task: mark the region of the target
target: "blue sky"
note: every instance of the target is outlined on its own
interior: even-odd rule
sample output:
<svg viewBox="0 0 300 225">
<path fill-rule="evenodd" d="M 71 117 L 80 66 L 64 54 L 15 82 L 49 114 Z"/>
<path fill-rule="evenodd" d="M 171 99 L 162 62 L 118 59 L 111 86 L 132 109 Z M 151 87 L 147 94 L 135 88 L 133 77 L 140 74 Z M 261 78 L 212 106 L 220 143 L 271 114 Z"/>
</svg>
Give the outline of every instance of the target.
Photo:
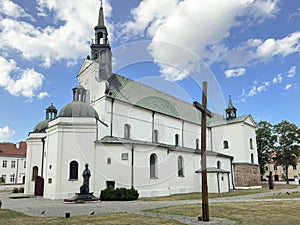
<svg viewBox="0 0 300 225">
<path fill-rule="evenodd" d="M 114 72 L 155 87 L 190 102 L 196 100 L 201 101 L 201 82 L 208 79 L 208 95 L 210 109 L 222 114 L 230 94 L 239 115 L 251 114 L 256 121 L 266 120 L 274 124 L 286 119 L 300 127 L 300 71 L 300 1 L 294 0 L 132 0 L 104 0 L 103 4 L 114 58 Z M 96 0 L 63 1 L 59 0 L 0 0 L 0 141 L 18 142 L 24 140 L 37 123 L 45 119 L 45 110 L 52 101 L 58 110 L 72 100 L 72 88 L 77 85 L 76 75 L 84 58 L 90 54 L 90 46 L 97 20 L 100 2 Z"/>
</svg>

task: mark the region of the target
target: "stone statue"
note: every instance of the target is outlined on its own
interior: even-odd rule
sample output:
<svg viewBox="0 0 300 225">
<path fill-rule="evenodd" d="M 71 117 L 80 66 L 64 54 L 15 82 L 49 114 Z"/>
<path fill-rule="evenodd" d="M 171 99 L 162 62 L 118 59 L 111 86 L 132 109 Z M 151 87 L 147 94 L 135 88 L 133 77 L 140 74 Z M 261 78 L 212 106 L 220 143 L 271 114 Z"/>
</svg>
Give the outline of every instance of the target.
<svg viewBox="0 0 300 225">
<path fill-rule="evenodd" d="M 85 170 L 84 170 L 82 175 L 83 177 L 83 184 L 80 188 L 80 194 L 89 194 L 89 179 L 91 175 L 91 173 L 89 169 L 88 168 L 88 164 L 85 164 Z"/>
</svg>

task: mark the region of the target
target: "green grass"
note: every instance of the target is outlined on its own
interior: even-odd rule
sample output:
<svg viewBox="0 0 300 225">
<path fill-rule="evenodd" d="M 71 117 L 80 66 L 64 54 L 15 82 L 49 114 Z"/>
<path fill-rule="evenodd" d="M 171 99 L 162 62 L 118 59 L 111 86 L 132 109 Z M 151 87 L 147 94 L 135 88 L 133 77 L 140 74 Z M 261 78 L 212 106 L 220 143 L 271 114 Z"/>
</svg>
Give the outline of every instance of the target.
<svg viewBox="0 0 300 225">
<path fill-rule="evenodd" d="M 230 192 L 223 193 L 217 194 L 219 193 L 211 193 L 209 194 L 209 198 L 219 198 L 226 197 L 239 196 L 253 194 L 261 193 L 270 192 L 274 190 L 288 189 L 292 189 L 298 187 L 295 185 L 288 185 L 285 184 L 281 185 L 274 185 L 274 189 L 273 190 L 269 190 L 268 185 L 263 185 L 262 188 L 258 189 L 242 189 L 244 190 L 238 189 L 240 190 L 235 189 L 230 191 Z M 199 192 L 195 193 L 181 194 L 169 195 L 171 196 L 153 197 L 139 198 L 139 200 L 144 201 L 167 201 L 184 200 L 188 200 L 201 199 L 201 194 L 202 193 Z"/>
<path fill-rule="evenodd" d="M 274 194 L 270 196 L 266 196 L 257 198 L 258 199 L 287 199 L 296 198 L 300 198 L 300 192 L 294 192 L 292 193 L 288 193 L 290 194 L 284 193 Z"/>
<path fill-rule="evenodd" d="M 74 216 L 70 218 L 58 217 L 34 217 L 25 215 L 25 214 L 9 210 L 2 209 L 0 212 L 0 224 L 3 225 L 46 225 L 50 224 L 52 225 L 57 224 L 62 225 L 60 224 L 72 225 L 76 224 L 87 225 L 116 225 L 114 224 L 123 225 L 129 225 L 134 224 L 138 225 L 140 224 L 151 225 L 155 224 L 178 225 L 183 224 L 173 220 L 160 218 L 135 215 L 123 213 L 115 214 L 108 214 L 88 216 Z"/>
<path fill-rule="evenodd" d="M 267 202 L 227 203 L 213 203 L 209 205 L 209 209 L 210 217 L 225 218 L 236 222 L 234 224 L 249 225 L 296 225 L 300 224 L 299 210 L 300 206 L 300 201 L 281 201 L 279 202 Z M 149 210 L 146 211 L 151 212 L 167 214 L 183 215 L 185 216 L 196 217 L 201 214 L 201 204 L 192 204 L 194 205 L 175 206 L 164 208 Z"/>
</svg>

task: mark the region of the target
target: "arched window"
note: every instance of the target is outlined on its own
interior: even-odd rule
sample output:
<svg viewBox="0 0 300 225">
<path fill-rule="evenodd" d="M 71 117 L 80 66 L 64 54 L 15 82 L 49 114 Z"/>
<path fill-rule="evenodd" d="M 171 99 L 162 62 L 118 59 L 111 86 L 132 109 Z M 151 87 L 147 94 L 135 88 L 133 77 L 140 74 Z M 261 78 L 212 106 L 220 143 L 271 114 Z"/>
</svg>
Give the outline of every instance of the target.
<svg viewBox="0 0 300 225">
<path fill-rule="evenodd" d="M 199 150 L 199 139 L 197 137 L 196 142 L 196 150 Z"/>
<path fill-rule="evenodd" d="M 179 134 L 176 134 L 175 137 L 175 146 L 179 146 Z"/>
<path fill-rule="evenodd" d="M 156 154 L 151 154 L 150 157 L 150 179 L 154 179 L 157 178 L 157 158 Z"/>
<path fill-rule="evenodd" d="M 158 132 L 159 134 L 158 130 L 154 130 L 153 133 L 153 141 L 154 143 L 158 143 Z"/>
<path fill-rule="evenodd" d="M 253 165 L 254 161 L 254 155 L 255 154 L 251 153 L 251 162 Z"/>
<path fill-rule="evenodd" d="M 219 161 L 217 161 L 217 168 L 220 169 L 221 169 L 221 162 Z"/>
<path fill-rule="evenodd" d="M 130 134 L 131 126 L 129 124 L 125 124 L 124 127 L 124 138 L 126 139 L 130 139 Z"/>
<path fill-rule="evenodd" d="M 34 181 L 38 175 L 38 167 L 36 166 L 34 166 L 32 170 L 32 181 Z"/>
<path fill-rule="evenodd" d="M 178 165 L 178 175 L 179 177 L 183 177 L 184 176 L 183 169 L 183 157 L 182 156 L 178 156 L 178 163 L 177 161 Z"/>
<path fill-rule="evenodd" d="M 229 147 L 228 141 L 226 140 L 224 140 L 223 144 L 223 148 L 226 149 L 230 148 Z"/>
<path fill-rule="evenodd" d="M 253 149 L 253 141 L 251 137 L 249 141 L 250 141 L 250 149 Z"/>
<path fill-rule="evenodd" d="M 71 161 L 69 167 L 69 180 L 78 180 L 78 162 L 76 161 Z"/>
</svg>

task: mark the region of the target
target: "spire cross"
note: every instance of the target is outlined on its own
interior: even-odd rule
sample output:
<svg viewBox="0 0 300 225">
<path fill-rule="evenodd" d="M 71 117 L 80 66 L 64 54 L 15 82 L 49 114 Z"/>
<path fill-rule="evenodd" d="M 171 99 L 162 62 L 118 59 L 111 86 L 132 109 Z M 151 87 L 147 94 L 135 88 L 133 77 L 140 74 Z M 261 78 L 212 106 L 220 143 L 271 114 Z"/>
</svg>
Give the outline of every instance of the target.
<svg viewBox="0 0 300 225">
<path fill-rule="evenodd" d="M 207 176 L 206 154 L 206 117 L 213 117 L 213 113 L 211 111 L 207 110 L 207 83 L 205 80 L 202 85 L 202 105 L 196 101 L 193 104 L 196 109 L 200 111 L 201 111 L 201 156 L 202 186 L 202 218 L 200 218 L 204 221 L 209 221 L 209 216 L 208 197 Z"/>
</svg>

